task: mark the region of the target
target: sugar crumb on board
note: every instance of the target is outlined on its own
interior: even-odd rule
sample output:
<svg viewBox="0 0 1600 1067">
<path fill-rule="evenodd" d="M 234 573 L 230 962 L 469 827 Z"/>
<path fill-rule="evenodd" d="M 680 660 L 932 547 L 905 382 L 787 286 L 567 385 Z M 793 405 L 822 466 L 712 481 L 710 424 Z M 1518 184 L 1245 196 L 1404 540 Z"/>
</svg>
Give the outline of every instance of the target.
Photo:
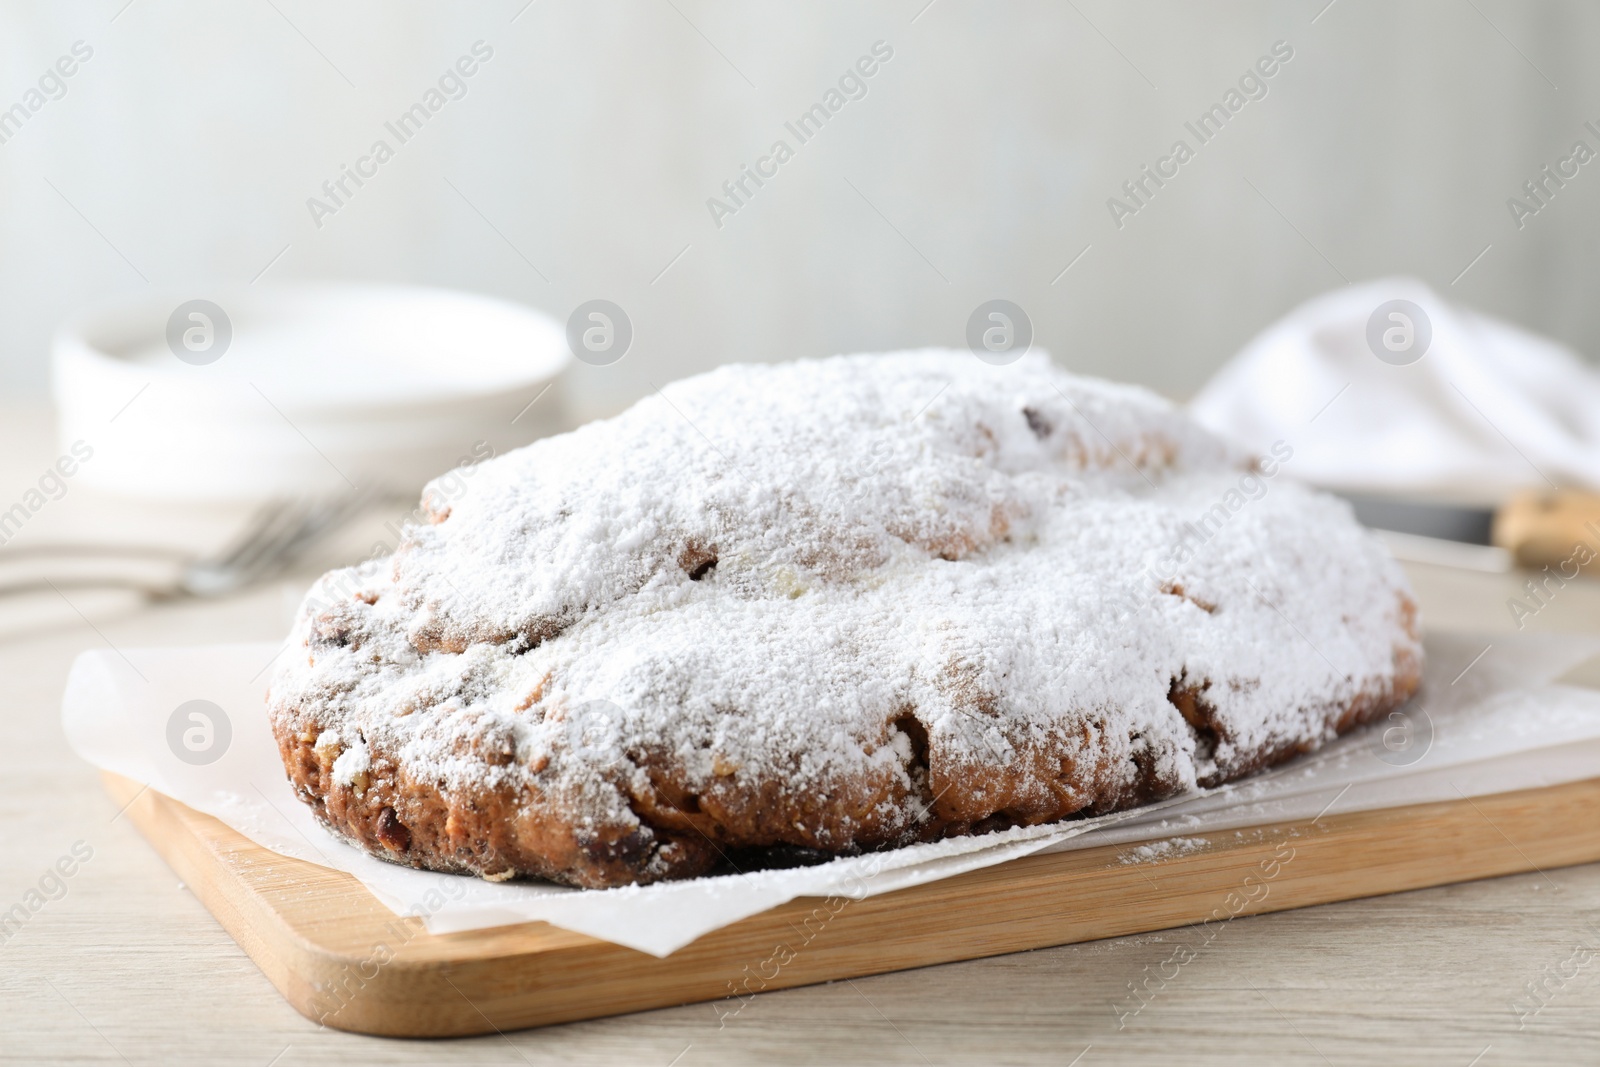
<svg viewBox="0 0 1600 1067">
<path fill-rule="evenodd" d="M 1145 843 L 1119 854 L 1119 864 L 1126 865 L 1154 862 L 1184 856 L 1206 848 L 1209 844 L 1208 839 L 1177 837 Z"/>
</svg>

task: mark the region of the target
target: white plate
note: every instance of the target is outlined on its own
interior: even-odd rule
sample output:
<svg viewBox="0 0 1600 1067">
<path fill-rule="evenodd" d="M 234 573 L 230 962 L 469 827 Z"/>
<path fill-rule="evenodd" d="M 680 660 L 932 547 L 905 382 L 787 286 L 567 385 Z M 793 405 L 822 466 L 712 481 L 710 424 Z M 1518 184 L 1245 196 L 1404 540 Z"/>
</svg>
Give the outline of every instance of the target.
<svg viewBox="0 0 1600 1067">
<path fill-rule="evenodd" d="M 560 324 L 547 315 L 501 300 L 437 289 L 339 283 L 302 283 L 155 295 L 94 310 L 61 327 L 52 345 L 53 383 L 64 452 L 80 439 L 95 450 L 76 480 L 127 495 L 185 500 L 236 500 L 347 489 L 352 484 L 408 493 L 462 459 L 517 446 L 564 427 L 557 378 L 571 359 Z M 213 308 L 191 306 L 195 298 L 209 301 Z"/>
</svg>

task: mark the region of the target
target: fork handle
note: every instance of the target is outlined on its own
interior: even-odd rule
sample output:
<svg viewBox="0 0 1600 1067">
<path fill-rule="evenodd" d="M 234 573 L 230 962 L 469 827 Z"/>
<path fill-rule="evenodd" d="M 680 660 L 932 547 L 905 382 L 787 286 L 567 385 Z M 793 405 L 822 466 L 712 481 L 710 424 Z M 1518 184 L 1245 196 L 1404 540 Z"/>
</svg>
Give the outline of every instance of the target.
<svg viewBox="0 0 1600 1067">
<path fill-rule="evenodd" d="M 63 557 L 112 558 L 145 558 L 184 562 L 193 558 L 194 552 L 173 547 L 154 545 L 121 545 L 62 542 L 8 547 L 0 547 L 0 563 L 15 559 Z"/>
<path fill-rule="evenodd" d="M 111 576 L 101 577 L 67 578 L 58 580 L 42 579 L 0 585 L 0 599 L 36 593 L 53 592 L 63 594 L 65 590 L 121 589 L 137 592 L 153 599 L 163 599 L 177 595 L 182 589 L 174 583 L 161 584 Z"/>
</svg>

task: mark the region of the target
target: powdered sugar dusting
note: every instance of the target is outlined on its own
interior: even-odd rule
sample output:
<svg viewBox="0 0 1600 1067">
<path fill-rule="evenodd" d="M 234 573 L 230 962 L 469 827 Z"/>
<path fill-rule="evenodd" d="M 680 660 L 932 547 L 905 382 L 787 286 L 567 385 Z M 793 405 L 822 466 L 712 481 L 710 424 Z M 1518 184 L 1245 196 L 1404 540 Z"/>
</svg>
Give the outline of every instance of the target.
<svg viewBox="0 0 1600 1067">
<path fill-rule="evenodd" d="M 672 385 L 621 415 L 483 463 L 457 498 L 425 493 L 436 522 L 412 529 L 394 557 L 326 575 L 310 593 L 295 632 L 304 647 L 272 684 L 273 716 L 342 740 L 341 766 L 384 775 L 391 761 L 448 793 L 529 788 L 580 826 L 639 826 L 660 793 L 761 806 L 763 839 L 830 850 L 893 840 L 930 820 L 980 829 L 984 811 L 1025 823 L 1090 804 L 1103 809 L 1174 791 L 1332 737 L 1337 711 L 1387 688 L 1421 657 L 1400 572 L 1339 502 L 1278 477 L 1174 570 L 1171 554 L 1191 523 L 1231 492 L 1252 461 L 1147 391 L 1069 376 L 1038 355 L 995 368 L 962 353 L 929 351 L 722 369 Z M 1192 727 L 1174 694 L 1187 685 L 1205 718 Z"/>
</svg>

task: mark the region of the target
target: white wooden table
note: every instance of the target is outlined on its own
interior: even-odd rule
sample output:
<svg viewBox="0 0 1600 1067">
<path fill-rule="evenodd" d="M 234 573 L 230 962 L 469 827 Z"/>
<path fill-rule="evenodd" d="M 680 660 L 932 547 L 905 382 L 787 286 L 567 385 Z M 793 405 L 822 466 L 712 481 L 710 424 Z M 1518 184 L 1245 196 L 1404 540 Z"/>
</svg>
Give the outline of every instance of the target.
<svg viewBox="0 0 1600 1067">
<path fill-rule="evenodd" d="M 58 703 L 67 668 L 81 648 L 278 639 L 308 574 L 225 602 L 123 610 L 40 605 L 21 635 L 0 642 L 0 912 L 21 901 L 74 845 L 94 852 L 34 915 L 0 946 L 0 1062 L 290 1065 L 316 1063 L 630 1063 L 650 1065 L 757 1062 L 1171 1064 L 1394 1063 L 1480 1064 L 1600 1062 L 1600 864 L 1233 921 L 1122 1030 L 1111 1006 L 1190 934 L 1170 931 L 763 995 L 720 1028 L 715 1008 L 705 1004 L 487 1038 L 416 1044 L 319 1029 L 295 1013 L 103 795 L 95 772 L 70 754 L 58 726 Z M 1506 600 L 1519 592 L 1520 579 L 1418 567 L 1411 570 L 1427 619 L 1452 628 L 1512 629 Z M 0 510 L 19 498 L 56 454 L 44 412 L 0 412 Z M 1600 581 L 1564 588 L 1528 625 L 1539 630 L 1600 630 Z M 35 514 L 26 533 L 41 538 L 78 528 L 105 509 L 87 490 L 73 489 Z M 1541 1010 L 1520 1020 L 1513 1002 L 1529 1002 L 1528 983 L 1544 983 Z M 163 516 L 117 514 L 135 534 L 160 528 Z M 343 548 L 358 553 L 379 534 L 381 512 Z M 1600 668 L 1590 663 L 1572 677 L 1600 684 Z"/>
</svg>

